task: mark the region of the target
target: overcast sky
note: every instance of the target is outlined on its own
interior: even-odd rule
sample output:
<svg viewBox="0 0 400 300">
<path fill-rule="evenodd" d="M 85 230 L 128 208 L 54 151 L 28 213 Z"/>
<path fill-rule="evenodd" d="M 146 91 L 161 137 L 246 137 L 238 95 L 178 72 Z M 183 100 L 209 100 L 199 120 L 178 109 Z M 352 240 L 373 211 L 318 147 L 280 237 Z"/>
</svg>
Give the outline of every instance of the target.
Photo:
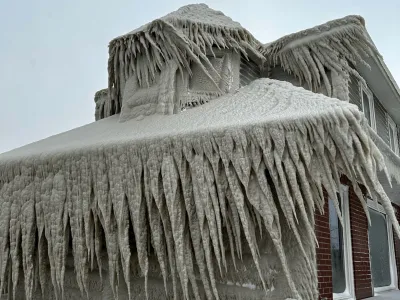
<svg viewBox="0 0 400 300">
<path fill-rule="evenodd" d="M 1 96 L 0 139 L 0 153 L 23 145 L 94 121 L 94 92 L 107 86 L 107 74 L 108 42 L 113 38 L 191 2 L 172 0 L 138 0 L 66 0 L 62 1 L 46 0 L 0 0 L 0 92 Z M 222 11 L 250 31 L 262 42 L 268 42 L 290 33 L 311 27 L 330 20 L 352 14 L 361 14 L 366 20 L 367 28 L 397 82 L 400 82 L 400 62 L 399 58 L 400 40 L 400 0 L 277 0 L 243 1 L 225 0 L 223 1 L 204 1 L 212 8 Z"/>
</svg>

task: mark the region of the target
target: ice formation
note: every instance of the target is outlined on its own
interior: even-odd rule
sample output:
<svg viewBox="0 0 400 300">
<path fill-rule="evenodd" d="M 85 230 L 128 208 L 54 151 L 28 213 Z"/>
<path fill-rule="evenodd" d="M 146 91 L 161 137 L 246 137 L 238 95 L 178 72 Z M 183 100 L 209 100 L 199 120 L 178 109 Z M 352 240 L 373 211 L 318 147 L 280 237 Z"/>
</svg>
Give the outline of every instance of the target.
<svg viewBox="0 0 400 300">
<path fill-rule="evenodd" d="M 105 107 L 105 118 L 121 111 L 122 104 L 122 95 L 124 83 L 133 73 L 140 86 L 149 86 L 169 61 L 173 61 L 178 67 L 182 75 L 184 71 L 191 73 L 191 62 L 197 63 L 211 80 L 215 72 L 209 72 L 207 68 L 214 69 L 207 56 L 207 52 L 213 53 L 213 47 L 234 49 L 246 56 L 250 53 L 264 60 L 264 58 L 259 51 L 260 43 L 245 29 L 221 12 L 213 10 L 204 4 L 184 6 L 178 10 L 115 39 L 110 42 L 108 67 L 109 77 L 109 89 L 114 91 Z"/>
<path fill-rule="evenodd" d="M 282 246 L 282 226 L 291 229 L 307 267 L 301 270 L 303 276 L 316 283 L 315 253 L 304 249 L 315 246 L 313 214 L 316 208 L 321 210 L 324 204 L 323 187 L 338 206 L 336 195 L 342 173 L 351 179 L 355 190 L 361 192 L 357 183 L 365 185 L 370 193 L 383 204 L 398 235 L 400 231 L 390 202 L 377 179 L 376 170 L 385 168 L 384 160 L 368 133 L 366 120 L 356 106 L 295 87 L 288 83 L 260 78 L 232 95 L 223 96 L 203 106 L 171 116 L 153 115 L 139 121 L 118 122 L 118 116 L 113 116 L 82 127 L 0 155 L 0 271 L 1 286 L 8 283 L 4 280 L 10 275 L 10 290 L 16 289 L 19 269 L 23 271 L 26 298 L 31 300 L 34 287 L 46 288 L 46 272 L 50 272 L 53 288 L 62 295 L 68 242 L 72 236 L 72 251 L 78 286 L 84 294 L 87 289 L 88 272 L 96 261 L 100 268 L 107 263 L 111 286 L 116 290 L 119 280 L 125 280 L 129 287 L 131 261 L 138 261 L 143 277 L 148 277 L 150 251 L 155 253 L 165 282 L 172 280 L 174 296 L 181 290 L 186 300 L 191 292 L 196 296 L 201 284 L 207 299 L 218 299 L 215 277 L 224 275 L 229 248 L 234 260 L 240 260 L 243 247 L 248 247 L 261 279 L 261 287 L 267 280 L 261 271 L 258 245 L 259 231 L 269 235 L 278 254 L 292 297 L 296 299 L 311 299 L 316 293 L 316 285 L 295 285 L 287 260 L 288 249 Z M 108 261 L 99 254 L 103 231 Z M 368 215 L 364 198 L 360 193 L 360 199 Z M 299 232 L 299 222 L 308 229 Z M 50 270 L 42 267 L 48 258 Z M 132 230 L 134 234 L 134 241 L 128 236 Z M 124 277 L 118 279 L 119 269 Z"/>
<path fill-rule="evenodd" d="M 393 173 L 389 151 L 381 154 L 374 142 L 380 142 L 370 130 L 362 113 L 354 105 L 295 87 L 289 83 L 268 79 L 259 79 L 233 93 L 231 89 L 234 67 L 228 56 L 221 57 L 219 74 L 209 56 L 216 48 L 258 58 L 261 62 L 260 68 L 277 64 L 309 84 L 312 91 L 324 84 L 328 95 L 344 99 L 348 96 L 347 82 L 349 74 L 358 74 L 347 61 L 354 65 L 370 54 L 378 54 L 367 34 L 362 17 L 352 16 L 285 37 L 264 47 L 240 24 L 202 4 L 187 6 L 112 41 L 109 46 L 109 88 L 96 93 L 96 122 L 0 155 L 0 290 L 5 284 L 15 297 L 18 284 L 24 284 L 25 299 L 31 300 L 35 291 L 41 289 L 45 296 L 49 278 L 57 297 L 63 297 L 68 252 L 72 252 L 76 281 L 82 294 L 89 294 L 88 276 L 91 270 L 106 271 L 112 291 L 110 297 L 118 298 L 119 288 L 124 280 L 130 298 L 137 297 L 131 285 L 137 268 L 145 279 L 144 291 L 148 299 L 160 299 L 148 286 L 149 276 L 155 258 L 167 292 L 172 293 L 174 299 L 209 299 L 219 299 L 219 283 L 264 290 L 266 295 L 275 295 L 273 299 L 313 299 L 317 297 L 314 220 L 315 209 L 323 210 L 325 189 L 341 216 L 337 195 L 341 174 L 349 177 L 368 217 L 368 210 L 359 184 L 365 185 L 369 195 L 382 203 L 399 237 L 400 229 L 390 202 L 377 177 L 377 172 Z M 193 62 L 216 86 L 214 92 L 190 95 L 184 104 L 176 95 L 176 73 L 185 76 L 193 71 Z M 240 263 L 248 253 L 260 281 L 230 279 L 227 270 L 233 266 L 239 273 Z M 268 237 L 278 263 L 264 260 L 263 235 Z M 278 292 L 272 279 L 277 269 L 282 270 L 288 288 Z M 216 97 L 211 103 L 181 112 L 181 108 L 205 103 Z"/>
<path fill-rule="evenodd" d="M 109 95 L 108 89 L 104 89 L 97 91 L 94 98 L 95 104 L 95 119 L 96 121 L 104 118 L 104 107 L 106 102 L 108 101 Z"/>
<path fill-rule="evenodd" d="M 360 16 L 347 16 L 347 17 L 331 21 L 319 26 L 282 37 L 274 42 L 265 45 L 262 51 L 270 65 L 281 65 L 287 72 L 292 73 L 298 78 L 309 85 L 310 90 L 316 91 L 323 82 L 328 96 L 338 96 L 333 94 L 338 93 L 348 99 L 348 93 L 341 91 L 337 91 L 336 88 L 342 89 L 348 87 L 349 74 L 354 74 L 358 79 L 364 80 L 353 67 L 358 63 L 366 64 L 365 58 L 376 55 L 381 56 L 372 42 L 365 28 L 365 20 Z M 332 86 L 332 82 L 329 77 L 328 71 L 333 72 L 332 77 L 344 80 L 343 84 L 339 83 Z"/>
</svg>

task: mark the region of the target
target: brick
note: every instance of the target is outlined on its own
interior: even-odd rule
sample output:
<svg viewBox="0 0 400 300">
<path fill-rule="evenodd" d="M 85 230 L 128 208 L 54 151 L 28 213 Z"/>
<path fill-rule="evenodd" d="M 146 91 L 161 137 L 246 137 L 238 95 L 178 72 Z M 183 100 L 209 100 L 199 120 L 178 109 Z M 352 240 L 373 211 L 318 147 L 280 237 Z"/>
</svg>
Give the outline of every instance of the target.
<svg viewBox="0 0 400 300">
<path fill-rule="evenodd" d="M 354 269 L 354 283 L 356 298 L 361 299 L 367 298 L 373 296 L 373 292 L 371 279 L 369 250 L 368 239 L 368 224 L 366 216 L 361 204 L 352 187 L 352 185 L 346 177 L 342 177 L 341 182 L 349 187 L 349 196 L 350 228 L 352 239 L 353 269 Z M 315 213 L 315 229 L 319 247 L 316 251 L 316 255 L 318 275 L 318 279 L 319 299 L 325 298 L 328 300 L 332 300 L 333 296 L 332 293 L 333 289 L 332 282 L 332 270 L 330 251 L 329 209 L 326 192 L 324 192 L 326 202 L 324 208 L 325 214 Z M 400 266 L 400 240 L 395 240 L 396 250 L 397 265 Z M 397 209 L 397 216 L 400 221 L 400 208 Z M 365 190 L 363 186 L 361 190 Z"/>
</svg>

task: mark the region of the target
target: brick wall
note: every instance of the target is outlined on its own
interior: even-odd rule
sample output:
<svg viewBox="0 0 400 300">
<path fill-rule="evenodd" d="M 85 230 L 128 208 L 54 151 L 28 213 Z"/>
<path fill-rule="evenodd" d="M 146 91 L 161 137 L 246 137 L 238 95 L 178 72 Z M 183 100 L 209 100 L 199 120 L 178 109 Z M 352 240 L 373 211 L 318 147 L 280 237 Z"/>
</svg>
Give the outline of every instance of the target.
<svg viewBox="0 0 400 300">
<path fill-rule="evenodd" d="M 396 262 L 398 277 L 398 287 L 400 287 L 400 241 L 395 232 L 393 231 L 394 238 L 394 242 L 395 252 Z M 400 207 L 394 204 L 393 205 L 397 218 L 397 219 L 400 223 Z"/>
<path fill-rule="evenodd" d="M 371 276 L 370 261 L 368 239 L 368 221 L 360 201 L 354 191 L 351 184 L 347 178 L 342 178 L 342 183 L 349 186 L 349 199 L 350 221 L 350 226 L 352 242 L 353 269 L 354 273 L 354 283 L 356 299 L 363 299 L 373 296 L 373 292 Z"/>
<path fill-rule="evenodd" d="M 316 235 L 318 242 L 319 246 L 316 250 L 317 261 L 318 279 L 319 299 L 332 300 L 332 278 L 330 244 L 330 239 L 329 216 L 329 208 L 327 198 L 325 194 L 325 205 L 324 209 L 325 213 L 323 215 L 316 211 L 315 220 L 315 227 Z"/>
<path fill-rule="evenodd" d="M 354 284 L 356 299 L 363 299 L 373 296 L 373 291 L 371 279 L 369 251 L 368 238 L 368 222 L 366 216 L 359 200 L 353 189 L 351 184 L 346 177 L 341 179 L 342 184 L 349 186 L 349 199 L 350 221 L 350 227 L 352 238 L 352 247 L 354 278 Z M 315 228 L 319 246 L 316 251 L 317 257 L 319 299 L 323 299 L 332 300 L 332 290 L 333 292 L 332 281 L 331 261 L 330 248 L 329 210 L 328 202 L 328 198 L 325 192 L 325 214 L 322 215 L 316 212 L 315 219 Z M 400 267 L 400 240 L 396 241 L 398 248 L 396 253 L 398 258 L 397 262 Z M 400 207 L 397 214 L 400 220 Z"/>
</svg>

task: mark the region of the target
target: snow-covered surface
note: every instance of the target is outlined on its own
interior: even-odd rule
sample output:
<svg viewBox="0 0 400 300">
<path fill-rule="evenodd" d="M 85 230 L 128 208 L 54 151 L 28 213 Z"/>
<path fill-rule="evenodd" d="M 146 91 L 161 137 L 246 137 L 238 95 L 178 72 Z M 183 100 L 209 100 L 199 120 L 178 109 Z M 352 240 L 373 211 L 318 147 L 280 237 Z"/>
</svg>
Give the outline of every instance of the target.
<svg viewBox="0 0 400 300">
<path fill-rule="evenodd" d="M 0 155 L 0 278 L 3 285 L 7 270 L 12 270 L 9 291 L 16 290 L 21 266 L 23 272 L 26 297 L 31 300 L 35 281 L 43 290 L 48 284 L 49 273 L 54 290 L 62 294 L 69 235 L 72 235 L 72 252 L 78 287 L 82 291 L 87 290 L 88 271 L 96 260 L 100 270 L 107 263 L 107 274 L 113 293 L 117 291 L 118 273 L 131 288 L 131 268 L 139 266 L 147 294 L 151 244 L 167 289 L 167 279 L 172 282 L 173 296 L 182 291 L 182 299 L 199 298 L 200 282 L 207 299 L 218 299 L 217 278 L 225 278 L 227 265 L 233 266 L 246 250 L 252 260 L 252 275 L 259 275 L 258 287 L 276 295 L 271 299 L 315 299 L 317 293 L 315 255 L 314 210 L 324 206 L 323 186 L 339 210 L 336 194 L 340 185 L 340 175 L 344 173 L 351 181 L 368 216 L 368 210 L 358 185 L 359 181 L 382 203 L 398 235 L 400 231 L 390 202 L 377 179 L 377 169 L 384 169 L 384 159 L 368 134 L 366 121 L 356 106 L 295 87 L 288 83 L 267 79 L 259 79 L 234 94 L 228 94 L 199 107 L 174 115 L 153 115 L 138 121 L 118 122 L 117 115 Z M 259 256 L 261 231 L 268 233 L 269 245 L 288 287 L 272 290 L 271 267 L 265 268 L 266 261 Z M 107 257 L 100 253 L 105 244 Z M 243 283 L 254 282 L 243 279 Z"/>
<path fill-rule="evenodd" d="M 242 30 L 243 28 L 239 22 L 234 21 L 229 17 L 223 14 L 223 12 L 214 10 L 210 8 L 205 4 L 192 4 L 181 7 L 177 10 L 170 13 L 158 19 L 174 24 L 180 23 L 185 24 L 202 24 L 208 26 L 219 28 L 220 27 L 228 28 L 236 30 Z M 148 23 L 124 35 L 129 35 L 134 34 L 138 32 L 147 30 L 152 26 Z"/>
<path fill-rule="evenodd" d="M 152 143 L 167 137 L 201 136 L 210 132 L 218 131 L 222 133 L 226 130 L 238 128 L 250 128 L 254 125 L 273 124 L 285 127 L 286 124 L 302 124 L 303 120 L 311 120 L 315 118 L 320 118 L 331 113 L 330 109 L 345 107 L 355 111 L 356 106 L 349 104 L 295 87 L 289 83 L 267 79 L 260 79 L 245 87 L 235 94 L 229 94 L 219 98 L 206 105 L 174 115 L 151 115 L 139 121 L 131 120 L 122 123 L 118 122 L 118 115 L 98 121 L 22 147 L 0 155 L 0 168 L 27 160 L 47 161 L 55 157 L 70 155 L 79 155 L 92 150 L 96 151 L 100 148 L 114 147 L 118 145 L 129 144 L 135 145 Z"/>
</svg>

